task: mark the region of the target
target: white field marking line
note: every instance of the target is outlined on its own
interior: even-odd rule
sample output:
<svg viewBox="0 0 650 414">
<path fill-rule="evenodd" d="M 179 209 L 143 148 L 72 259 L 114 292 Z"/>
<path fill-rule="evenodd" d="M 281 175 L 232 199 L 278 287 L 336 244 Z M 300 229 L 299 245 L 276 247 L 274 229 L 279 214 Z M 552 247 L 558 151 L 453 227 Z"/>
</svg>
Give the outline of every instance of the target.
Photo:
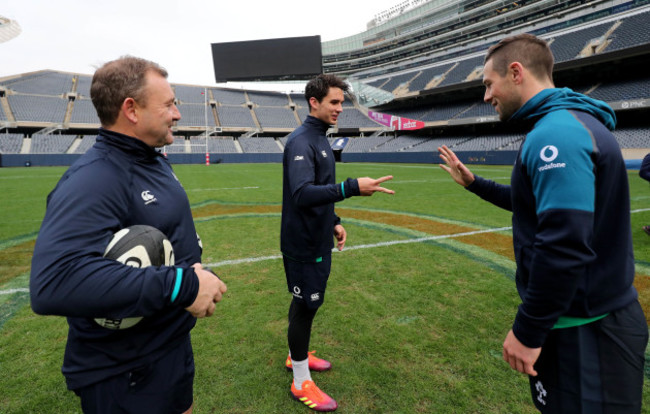
<svg viewBox="0 0 650 414">
<path fill-rule="evenodd" d="M 513 227 L 500 227 L 502 228 L 497 228 L 460 233 L 443 235 L 430 236 L 413 239 L 399 240 L 383 242 L 372 244 L 361 245 L 348 247 L 344 250 L 353 250 L 389 246 L 401 244 L 405 244 L 418 243 L 427 241 L 451 238 L 487 233 L 511 230 Z M 271 256 L 231 260 L 208 264 L 205 264 L 206 267 L 218 267 L 228 265 L 247 263 L 278 259 L 282 258 L 282 255 Z M 338 249 L 333 249 L 332 252 L 338 252 Z"/>
<path fill-rule="evenodd" d="M 226 188 L 206 188 L 194 189 L 186 190 L 192 192 L 202 191 L 206 191 L 227 190 L 241 190 L 254 189 L 258 189 L 261 187 L 255 186 L 249 186 L 251 187 L 246 187 Z"/>
<path fill-rule="evenodd" d="M 460 233 L 452 234 L 431 236 L 413 239 L 399 240 L 347 247 L 345 250 L 353 250 L 396 245 L 401 244 L 405 244 L 418 243 L 432 240 L 436 240 L 474 235 L 479 234 L 511 230 L 512 227 L 497 228 Z M 207 267 L 219 267 L 228 265 L 232 265 L 278 259 L 282 258 L 282 254 L 270 256 L 230 260 L 203 265 Z M 29 292 L 28 288 L 17 288 L 0 291 L 0 295 L 11 294 L 21 292 Z M 630 211 L 633 213 L 645 211 L 650 211 L 650 208 L 644 209 Z M 333 248 L 334 253 L 339 251 Z"/>
<path fill-rule="evenodd" d="M 647 208 L 643 209 L 631 210 L 631 213 L 636 213 L 641 212 L 650 211 L 650 208 Z"/>
<path fill-rule="evenodd" d="M 5 295 L 22 292 L 29 292 L 29 289 L 27 288 L 14 288 L 16 289 L 12 289 L 4 290 L 0 291 L 0 295 Z"/>
</svg>

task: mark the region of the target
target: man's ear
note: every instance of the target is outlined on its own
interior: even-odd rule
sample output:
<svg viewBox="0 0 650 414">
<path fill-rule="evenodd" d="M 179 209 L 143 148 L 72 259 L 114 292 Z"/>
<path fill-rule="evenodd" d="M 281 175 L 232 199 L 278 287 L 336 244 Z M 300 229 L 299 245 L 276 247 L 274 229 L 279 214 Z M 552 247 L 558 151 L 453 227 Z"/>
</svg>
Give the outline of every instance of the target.
<svg viewBox="0 0 650 414">
<path fill-rule="evenodd" d="M 515 84 L 520 84 L 523 80 L 523 75 L 524 73 L 523 66 L 520 62 L 516 62 L 516 61 L 511 63 L 508 67 L 508 76 L 512 79 Z"/>
<path fill-rule="evenodd" d="M 137 104 L 133 98 L 130 97 L 125 99 L 121 106 L 121 110 L 124 115 L 130 122 L 135 124 L 138 120 L 137 111 Z"/>
<path fill-rule="evenodd" d="M 310 112 L 317 109 L 320 103 L 319 102 L 315 97 L 310 97 L 309 101 L 310 107 Z"/>
</svg>

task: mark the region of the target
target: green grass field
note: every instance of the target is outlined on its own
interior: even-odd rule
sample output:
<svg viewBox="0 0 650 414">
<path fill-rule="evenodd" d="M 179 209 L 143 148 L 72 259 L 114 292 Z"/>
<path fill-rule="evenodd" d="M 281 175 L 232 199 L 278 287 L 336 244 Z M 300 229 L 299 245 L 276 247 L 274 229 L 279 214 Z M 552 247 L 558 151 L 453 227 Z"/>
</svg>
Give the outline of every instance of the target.
<svg viewBox="0 0 650 414">
<path fill-rule="evenodd" d="M 526 377 L 511 370 L 501 358 L 501 346 L 520 302 L 513 282 L 514 274 L 510 229 L 510 214 L 484 202 L 458 186 L 436 165 L 368 164 L 338 164 L 338 178 L 394 174 L 394 180 L 385 184 L 397 194 L 352 198 L 336 205 L 348 233 L 347 250 L 333 255 L 333 267 L 325 303 L 315 319 L 311 347 L 334 364 L 330 372 L 312 374 L 317 384 L 338 401 L 340 413 L 534 413 Z M 285 371 L 287 313 L 291 296 L 287 291 L 279 250 L 279 239 L 282 171 L 279 164 L 221 164 L 217 165 L 175 165 L 175 171 L 187 191 L 204 248 L 203 262 L 212 266 L 230 288 L 213 317 L 199 320 L 192 334 L 196 358 L 195 413 L 306 413 L 311 411 L 289 397 L 291 374 Z M 30 310 L 27 289 L 32 248 L 45 210 L 45 198 L 66 168 L 0 168 L 0 413 L 81 413 L 78 398 L 66 389 L 60 370 L 67 333 L 65 318 L 36 315 Z M 650 309 L 650 238 L 640 228 L 650 222 L 650 187 L 633 171 L 629 173 L 638 290 L 646 312 Z M 479 166 L 471 168 L 478 174 L 507 184 L 511 167 Z M 650 412 L 650 385 L 647 380 L 644 389 L 645 412 Z"/>
</svg>

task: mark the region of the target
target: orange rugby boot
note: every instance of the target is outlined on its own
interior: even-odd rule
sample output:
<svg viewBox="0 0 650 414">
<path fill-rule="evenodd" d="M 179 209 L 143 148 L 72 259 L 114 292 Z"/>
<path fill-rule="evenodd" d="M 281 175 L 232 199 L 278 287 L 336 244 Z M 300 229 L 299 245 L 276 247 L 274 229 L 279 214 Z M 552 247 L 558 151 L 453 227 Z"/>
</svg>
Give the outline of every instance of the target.
<svg viewBox="0 0 650 414">
<path fill-rule="evenodd" d="M 317 387 L 314 382 L 310 380 L 307 380 L 303 382 L 301 391 L 296 389 L 294 382 L 292 382 L 291 390 L 291 394 L 294 399 L 301 402 L 314 411 L 323 412 L 328 412 L 335 411 L 338 406 L 337 402 Z"/>
<path fill-rule="evenodd" d="M 325 371 L 331 369 L 331 363 L 328 361 L 314 356 L 315 351 L 308 352 L 308 366 L 311 371 L 316 371 L 320 372 Z M 292 357 L 288 356 L 285 363 L 286 369 L 291 372 L 293 368 L 291 358 Z"/>
</svg>

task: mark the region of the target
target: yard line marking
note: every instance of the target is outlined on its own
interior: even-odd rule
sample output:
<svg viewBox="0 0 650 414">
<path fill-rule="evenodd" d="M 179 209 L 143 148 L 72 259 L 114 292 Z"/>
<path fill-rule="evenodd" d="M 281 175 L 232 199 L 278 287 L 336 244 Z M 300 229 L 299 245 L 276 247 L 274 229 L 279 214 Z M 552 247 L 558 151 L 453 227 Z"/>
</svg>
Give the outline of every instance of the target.
<svg viewBox="0 0 650 414">
<path fill-rule="evenodd" d="M 647 208 L 643 209 L 631 210 L 631 213 L 636 213 L 641 212 L 650 211 L 650 208 Z"/>
<path fill-rule="evenodd" d="M 412 239 L 390 241 L 370 244 L 347 247 L 344 251 L 388 246 L 402 244 L 418 243 L 427 241 L 451 238 L 474 235 L 483 233 L 487 233 L 511 230 L 513 227 L 502 227 L 484 230 L 480 230 L 453 234 L 430 236 Z M 218 267 L 228 265 L 247 263 L 278 259 L 282 258 L 282 255 L 272 255 L 274 256 L 269 256 L 253 258 L 248 258 L 218 262 L 204 265 L 206 267 Z M 337 252 L 339 251 L 333 248 L 332 252 Z"/>
<path fill-rule="evenodd" d="M 27 288 L 14 288 L 16 289 L 12 289 L 4 290 L 0 291 L 0 295 L 5 295 L 22 292 L 29 292 L 29 289 Z"/>
</svg>

